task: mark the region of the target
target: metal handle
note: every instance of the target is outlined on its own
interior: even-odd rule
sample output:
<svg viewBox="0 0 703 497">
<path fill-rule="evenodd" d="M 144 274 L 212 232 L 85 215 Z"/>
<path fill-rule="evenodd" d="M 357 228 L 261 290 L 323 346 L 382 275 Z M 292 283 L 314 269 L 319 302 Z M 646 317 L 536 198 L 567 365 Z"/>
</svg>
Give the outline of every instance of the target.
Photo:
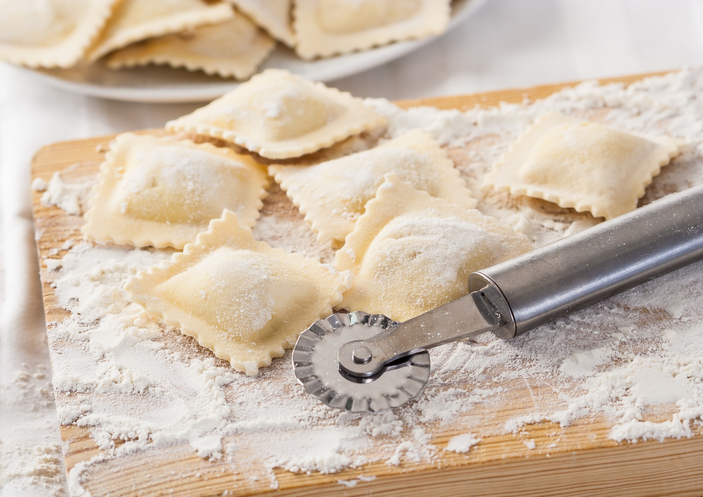
<svg viewBox="0 0 703 497">
<path fill-rule="evenodd" d="M 507 321 L 495 334 L 503 338 L 509 338 L 521 334 L 558 317 L 590 305 L 703 258 L 703 184 L 680 193 L 670 195 L 639 209 L 485 270 L 471 274 L 469 278 L 469 290 L 482 292 Z"/>
</svg>

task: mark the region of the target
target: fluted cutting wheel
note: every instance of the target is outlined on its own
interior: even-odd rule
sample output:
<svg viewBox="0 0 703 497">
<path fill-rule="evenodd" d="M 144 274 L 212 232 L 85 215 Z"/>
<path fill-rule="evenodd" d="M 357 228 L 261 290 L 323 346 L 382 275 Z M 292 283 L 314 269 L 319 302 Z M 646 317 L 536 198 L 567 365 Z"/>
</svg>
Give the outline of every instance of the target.
<svg viewBox="0 0 703 497">
<path fill-rule="evenodd" d="M 418 396 L 422 391 L 429 377 L 430 371 L 430 357 L 427 351 L 412 355 L 384 370 L 377 377 L 364 379 L 356 378 L 340 371 L 338 359 L 338 352 L 341 346 L 351 341 L 367 339 L 384 330 L 398 324 L 386 316 L 357 311 L 347 314 L 334 314 L 326 319 L 317 321 L 301 334 L 293 350 L 292 360 L 296 377 L 303 385 L 309 394 L 331 407 L 342 409 L 352 412 L 377 412 L 397 407 Z"/>
</svg>

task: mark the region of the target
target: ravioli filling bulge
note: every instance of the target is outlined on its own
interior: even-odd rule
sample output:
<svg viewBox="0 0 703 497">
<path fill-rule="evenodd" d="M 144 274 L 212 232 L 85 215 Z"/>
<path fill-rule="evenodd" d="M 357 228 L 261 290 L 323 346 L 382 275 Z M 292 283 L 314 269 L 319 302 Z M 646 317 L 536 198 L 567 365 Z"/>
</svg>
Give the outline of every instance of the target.
<svg viewBox="0 0 703 497">
<path fill-rule="evenodd" d="M 360 32 L 366 30 L 398 23 L 408 20 L 418 13 L 422 6 L 422 0 L 357 0 L 352 2 L 341 0 L 320 0 L 316 9 L 315 16 L 322 31 L 332 34 L 347 34 Z"/>
</svg>

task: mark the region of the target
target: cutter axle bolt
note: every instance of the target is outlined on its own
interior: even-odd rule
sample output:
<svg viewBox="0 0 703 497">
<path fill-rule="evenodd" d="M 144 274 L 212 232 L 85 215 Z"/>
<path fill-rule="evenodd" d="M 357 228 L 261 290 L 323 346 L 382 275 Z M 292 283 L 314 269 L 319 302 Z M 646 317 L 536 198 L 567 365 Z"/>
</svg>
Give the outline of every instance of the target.
<svg viewBox="0 0 703 497">
<path fill-rule="evenodd" d="M 390 333 L 399 324 L 381 315 L 371 315 L 357 310 L 347 314 L 336 314 L 315 323 L 301 334 L 293 351 L 292 360 L 296 376 L 307 392 L 328 406 L 352 412 L 378 412 L 397 407 L 418 396 L 427 382 L 430 372 L 430 358 L 427 350 L 411 355 L 411 360 L 397 362 L 384 369 L 384 350 L 371 339 L 382 333 Z"/>
<path fill-rule="evenodd" d="M 352 352 L 352 360 L 357 364 L 366 364 L 370 362 L 373 357 L 372 353 L 366 346 L 361 346 L 357 348 Z"/>
</svg>

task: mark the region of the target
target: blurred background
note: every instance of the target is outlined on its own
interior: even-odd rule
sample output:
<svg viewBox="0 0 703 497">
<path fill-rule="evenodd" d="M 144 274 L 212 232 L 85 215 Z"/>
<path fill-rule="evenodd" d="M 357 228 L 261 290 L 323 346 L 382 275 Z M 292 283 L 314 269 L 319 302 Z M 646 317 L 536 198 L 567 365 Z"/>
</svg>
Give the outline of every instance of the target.
<svg viewBox="0 0 703 497">
<path fill-rule="evenodd" d="M 514 87 L 521 87 L 577 80 L 609 77 L 674 69 L 703 63 L 703 0 L 487 0 L 476 14 L 453 31 L 424 48 L 388 65 L 337 82 L 338 86 L 362 96 L 374 96 L 396 99 L 481 92 Z"/>
<path fill-rule="evenodd" d="M 329 81 L 330 85 L 352 92 L 356 96 L 401 99 L 472 93 L 492 90 L 674 69 L 703 63 L 703 0 L 486 0 L 476 12 L 454 30 L 418 50 L 382 66 L 341 79 Z M 33 133 L 49 133 L 49 140 L 72 139 L 133 129 L 162 126 L 165 120 L 190 112 L 202 104 L 145 105 L 84 97 L 52 89 L 24 71 L 2 63 L 0 67 L 0 119 L 31 114 L 41 107 L 43 119 L 50 120 L 40 130 L 33 126 Z M 54 126 L 54 118 L 62 125 Z"/>
</svg>

